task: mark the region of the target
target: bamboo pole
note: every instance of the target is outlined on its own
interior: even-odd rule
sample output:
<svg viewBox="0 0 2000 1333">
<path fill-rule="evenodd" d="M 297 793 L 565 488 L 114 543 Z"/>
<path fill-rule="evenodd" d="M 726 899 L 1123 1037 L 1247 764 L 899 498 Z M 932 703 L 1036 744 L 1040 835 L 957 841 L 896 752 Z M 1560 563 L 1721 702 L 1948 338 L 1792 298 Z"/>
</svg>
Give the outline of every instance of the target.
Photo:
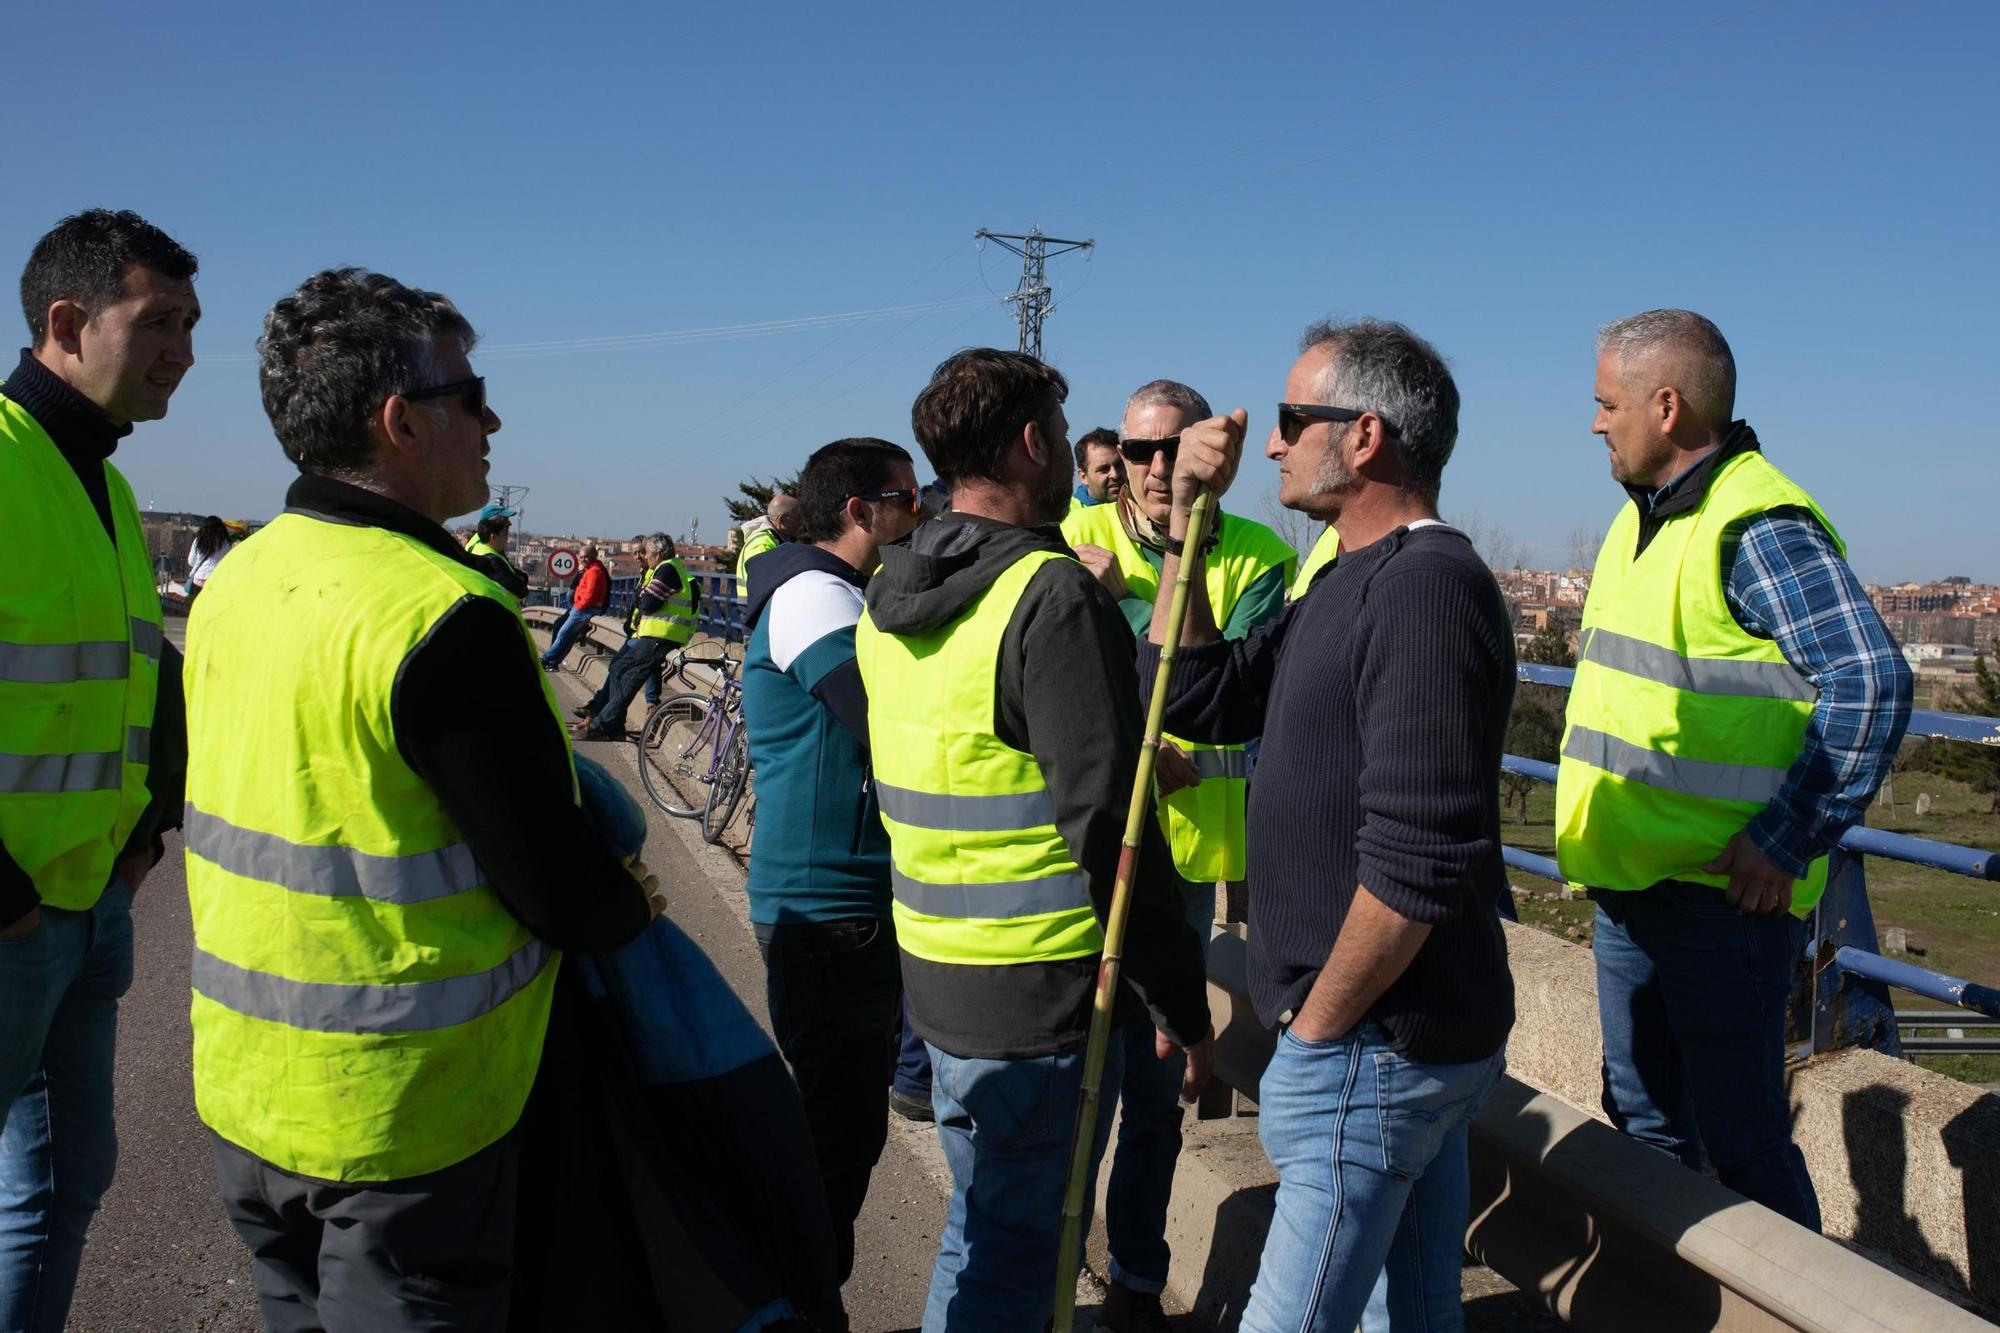
<svg viewBox="0 0 2000 1333">
<path fill-rule="evenodd" d="M 1197 496 L 1190 511 L 1180 564 L 1170 604 L 1169 619 L 1151 694 L 1108 915 L 1086 1048 L 1078 1120 L 1073 1138 L 1058 1257 L 1053 1333 L 1071 1333 L 1075 1310 L 1075 1286 L 1081 1261 L 1084 1213 L 1090 1163 L 1101 1099 L 1100 1089 L 1118 985 L 1138 849 L 1145 824 L 1154 810 L 1153 776 L 1169 688 L 1187 610 L 1190 575 L 1205 541 L 1213 499 L 1205 490 Z"/>
</svg>

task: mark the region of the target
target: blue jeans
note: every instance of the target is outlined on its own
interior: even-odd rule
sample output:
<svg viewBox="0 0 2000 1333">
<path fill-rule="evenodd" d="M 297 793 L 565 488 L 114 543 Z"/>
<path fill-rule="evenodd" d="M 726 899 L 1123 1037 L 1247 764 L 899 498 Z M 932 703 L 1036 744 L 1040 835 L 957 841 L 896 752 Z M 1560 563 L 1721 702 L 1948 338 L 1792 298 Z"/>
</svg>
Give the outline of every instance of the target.
<svg viewBox="0 0 2000 1333">
<path fill-rule="evenodd" d="M 1812 1230 L 1820 1228 L 1818 1201 L 1801 1152 L 1791 1140 L 1790 1104 L 1784 1081 L 1784 1033 L 1792 969 L 1804 950 L 1805 924 L 1788 914 L 1748 915 L 1731 908 L 1719 888 L 1669 881 L 1643 891 L 1593 891 L 1597 905 L 1594 951 L 1604 1044 L 1603 1106 L 1615 1127 L 1699 1170 L 1705 1153 L 1722 1184 Z"/>
<path fill-rule="evenodd" d="M 592 616 L 603 608 L 571 608 L 557 628 L 548 647 L 540 657 L 544 668 L 555 668 L 561 665 L 576 640 L 589 626 Z"/>
<path fill-rule="evenodd" d="M 25 938 L 0 941 L 0 1106 L 6 1113 L 0 1133 L 0 1329 L 59 1333 L 65 1323 L 88 1226 L 112 1180 L 117 1154 L 112 1091 L 117 1005 L 132 981 L 131 891 L 114 878 L 93 908 L 77 912 L 43 906 L 40 926 Z"/>
<path fill-rule="evenodd" d="M 892 1080 L 893 1089 L 902 1095 L 928 1102 L 932 1096 L 932 1074 L 927 1046 L 910 1025 L 906 999 L 902 1008 Z"/>
<path fill-rule="evenodd" d="M 954 1181 L 922 1325 L 923 1333 L 1023 1333 L 1041 1329 L 1052 1315 L 1062 1207 L 1081 1092 L 1082 1050 L 1024 1060 L 961 1059 L 931 1045 L 934 1110 L 938 1132 Z M 1085 1209 L 1086 1230 L 1096 1173 L 1108 1133 L 1123 1051 L 1115 1040 L 1108 1045 Z"/>
<path fill-rule="evenodd" d="M 1259 1086 L 1260 1139 L 1279 1176 L 1274 1215 L 1241 1326 L 1242 1333 L 1342 1333 L 1413 1329 L 1442 1333 L 1462 1329 L 1461 1266 L 1469 1206 L 1468 1126 L 1504 1069 L 1504 1050 L 1480 1061 L 1451 1065 L 1420 1064 L 1392 1050 L 1385 1030 L 1366 1022 L 1351 1034 L 1322 1043 L 1307 1043 L 1284 1030 Z"/>
<path fill-rule="evenodd" d="M 1134 1292 L 1157 1294 L 1165 1289 L 1171 1250 L 1165 1238 L 1172 1185 L 1181 1147 L 1184 1111 L 1178 1095 L 1187 1062 L 1180 1052 L 1164 1060 L 1155 1055 L 1155 1030 L 1144 1019 L 1125 1023 L 1114 1037 L 1124 1048 L 1124 1072 L 1119 1091 L 1121 1106 L 1106 1198 L 1106 1229 L 1112 1279 Z M 1182 890 L 1187 919 L 1201 938 L 1204 963 L 1208 954 L 1214 916 L 1215 886 L 1186 884 Z"/>
<path fill-rule="evenodd" d="M 605 682 L 588 702 L 591 739 L 622 735 L 629 701 L 647 685 L 649 702 L 657 702 L 660 664 L 675 645 L 660 637 L 635 637 L 629 639 L 609 663 Z"/>
</svg>

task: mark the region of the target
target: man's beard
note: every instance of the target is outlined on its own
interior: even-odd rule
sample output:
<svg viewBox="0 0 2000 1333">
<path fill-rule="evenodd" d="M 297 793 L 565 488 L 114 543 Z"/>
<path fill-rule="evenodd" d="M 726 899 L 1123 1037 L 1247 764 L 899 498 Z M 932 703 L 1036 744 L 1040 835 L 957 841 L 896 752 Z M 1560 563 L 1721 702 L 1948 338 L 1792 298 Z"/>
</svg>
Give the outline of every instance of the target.
<svg viewBox="0 0 2000 1333">
<path fill-rule="evenodd" d="M 1067 515 L 1072 494 L 1069 468 L 1065 466 L 1050 469 L 1046 475 L 1045 490 L 1039 497 L 1036 515 L 1037 525 L 1060 523 Z"/>
<path fill-rule="evenodd" d="M 1338 448 L 1330 447 L 1315 470 L 1307 494 L 1308 499 L 1336 493 L 1353 485 L 1358 478 L 1358 473 L 1347 466 Z"/>
</svg>

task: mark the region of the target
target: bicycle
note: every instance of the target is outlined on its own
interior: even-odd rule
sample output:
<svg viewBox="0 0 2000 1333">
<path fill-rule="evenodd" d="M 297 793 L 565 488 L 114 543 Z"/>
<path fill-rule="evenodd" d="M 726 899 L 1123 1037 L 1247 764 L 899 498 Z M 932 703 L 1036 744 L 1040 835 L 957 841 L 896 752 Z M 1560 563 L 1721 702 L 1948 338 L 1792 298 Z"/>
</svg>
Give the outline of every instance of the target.
<svg viewBox="0 0 2000 1333">
<path fill-rule="evenodd" d="M 724 654 L 712 657 L 682 650 L 661 673 L 694 687 L 688 666 L 705 666 L 716 673 L 716 691 L 713 695 L 697 687 L 664 699 L 649 717 L 635 742 L 642 783 L 650 799 L 665 812 L 680 817 L 699 817 L 704 841 L 714 844 L 732 821 L 750 778 L 747 732 L 742 715 L 739 665 Z"/>
</svg>

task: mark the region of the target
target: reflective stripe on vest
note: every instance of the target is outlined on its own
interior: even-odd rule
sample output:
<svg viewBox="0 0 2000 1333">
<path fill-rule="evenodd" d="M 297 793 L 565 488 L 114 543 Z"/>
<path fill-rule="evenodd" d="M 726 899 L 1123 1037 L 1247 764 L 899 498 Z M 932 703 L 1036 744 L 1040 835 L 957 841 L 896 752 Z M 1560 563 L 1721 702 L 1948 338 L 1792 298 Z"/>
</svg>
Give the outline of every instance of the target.
<svg viewBox="0 0 2000 1333">
<path fill-rule="evenodd" d="M 193 987 L 199 994 L 239 1014 L 294 1029 L 316 1032 L 371 1035 L 435 1031 L 472 1022 L 498 1009 L 541 975 L 554 955 L 545 943 L 531 938 L 502 962 L 482 972 L 417 983 L 394 985 L 354 985 L 296 981 L 271 973 L 240 968 L 197 948 L 193 965 Z"/>
<path fill-rule="evenodd" d="M 1558 861 L 1566 879 L 1598 889 L 1640 890 L 1669 879 L 1722 886 L 1728 879 L 1702 870 L 1755 815 L 1777 797 L 1800 749 L 1818 695 L 1815 686 L 1790 666 L 1775 643 L 1741 629 L 1726 602 L 1723 551 L 1746 521 L 1775 509 L 1805 510 L 1840 540 L 1812 498 L 1754 451 L 1733 456 L 1716 470 L 1697 509 L 1665 519 L 1643 551 L 1638 550 L 1640 519 L 1636 502 L 1622 509 L 1597 560 L 1583 616 L 1580 658 L 1569 697 L 1558 771 L 1556 827 Z M 1792 911 L 1803 916 L 1823 893 L 1828 863 L 1820 857 L 1793 888 Z"/>
<path fill-rule="evenodd" d="M 671 569 L 680 577 L 680 586 L 655 612 L 641 616 L 633 637 L 660 638 L 676 644 L 687 642 L 696 630 L 693 601 L 693 586 L 687 572 L 677 559 L 669 559 L 643 572 L 640 584 L 641 588 L 652 581 L 662 570 Z"/>
<path fill-rule="evenodd" d="M 77 912 L 94 906 L 151 797 L 146 784 L 162 642 L 161 605 L 140 516 L 129 485 L 110 462 L 101 463 L 112 536 L 65 458 L 27 410 L 0 393 L 0 500 L 9 521 L 10 569 L 0 593 L 0 843 L 32 883 L 42 905 Z"/>
<path fill-rule="evenodd" d="M 1242 746 L 1212 747 L 1167 734 L 1162 737 L 1188 755 L 1202 781 L 1161 799 L 1157 813 L 1178 872 L 1188 880 L 1200 883 L 1241 879 L 1246 872 L 1245 830 L 1248 760 Z M 1224 515 L 1215 545 L 1204 561 L 1204 579 L 1216 625 L 1226 625 L 1237 604 L 1257 580 L 1275 568 L 1288 568 L 1298 557 L 1271 529 L 1236 515 Z M 1127 596 L 1150 604 L 1157 595 L 1159 574 L 1126 529 L 1119 504 L 1109 503 L 1073 511 L 1061 527 L 1072 546 L 1087 543 L 1112 551 L 1127 584 Z"/>
<path fill-rule="evenodd" d="M 287 512 L 236 548 L 195 604 L 186 667 L 190 746 L 185 833 L 195 944 L 193 1019 L 196 1110 L 215 1133 L 280 1169 L 332 1181 L 393 1181 L 444 1169 L 496 1141 L 517 1123 L 539 1064 L 559 956 L 506 911 L 432 787 L 401 756 L 391 698 L 407 656 L 468 596 L 514 604 L 487 576 L 406 534 Z M 539 673 L 554 735 L 566 735 L 544 673 Z M 536 652 L 523 625 L 519 652 Z"/>
<path fill-rule="evenodd" d="M 305 845 L 232 824 L 189 805 L 185 807 L 183 833 L 188 850 L 234 875 L 276 884 L 292 892 L 326 896 L 353 895 L 384 903 L 413 905 L 468 892 L 485 884 L 484 876 L 469 847 L 461 842 L 414 855 L 379 856 L 336 845 Z"/>
<path fill-rule="evenodd" d="M 1029 582 L 1043 564 L 1067 557 L 1049 550 L 1025 554 L 953 620 L 925 635 L 883 634 L 865 612 L 856 628 L 856 658 L 870 698 L 869 727 L 878 801 L 891 844 L 893 909 L 900 948 L 930 962 L 970 966 L 1019 964 L 1095 956 L 1103 938 L 1083 874 L 1055 823 L 1055 806 L 1034 757 L 1003 743 L 995 733 L 995 668 L 1002 636 Z"/>
</svg>

